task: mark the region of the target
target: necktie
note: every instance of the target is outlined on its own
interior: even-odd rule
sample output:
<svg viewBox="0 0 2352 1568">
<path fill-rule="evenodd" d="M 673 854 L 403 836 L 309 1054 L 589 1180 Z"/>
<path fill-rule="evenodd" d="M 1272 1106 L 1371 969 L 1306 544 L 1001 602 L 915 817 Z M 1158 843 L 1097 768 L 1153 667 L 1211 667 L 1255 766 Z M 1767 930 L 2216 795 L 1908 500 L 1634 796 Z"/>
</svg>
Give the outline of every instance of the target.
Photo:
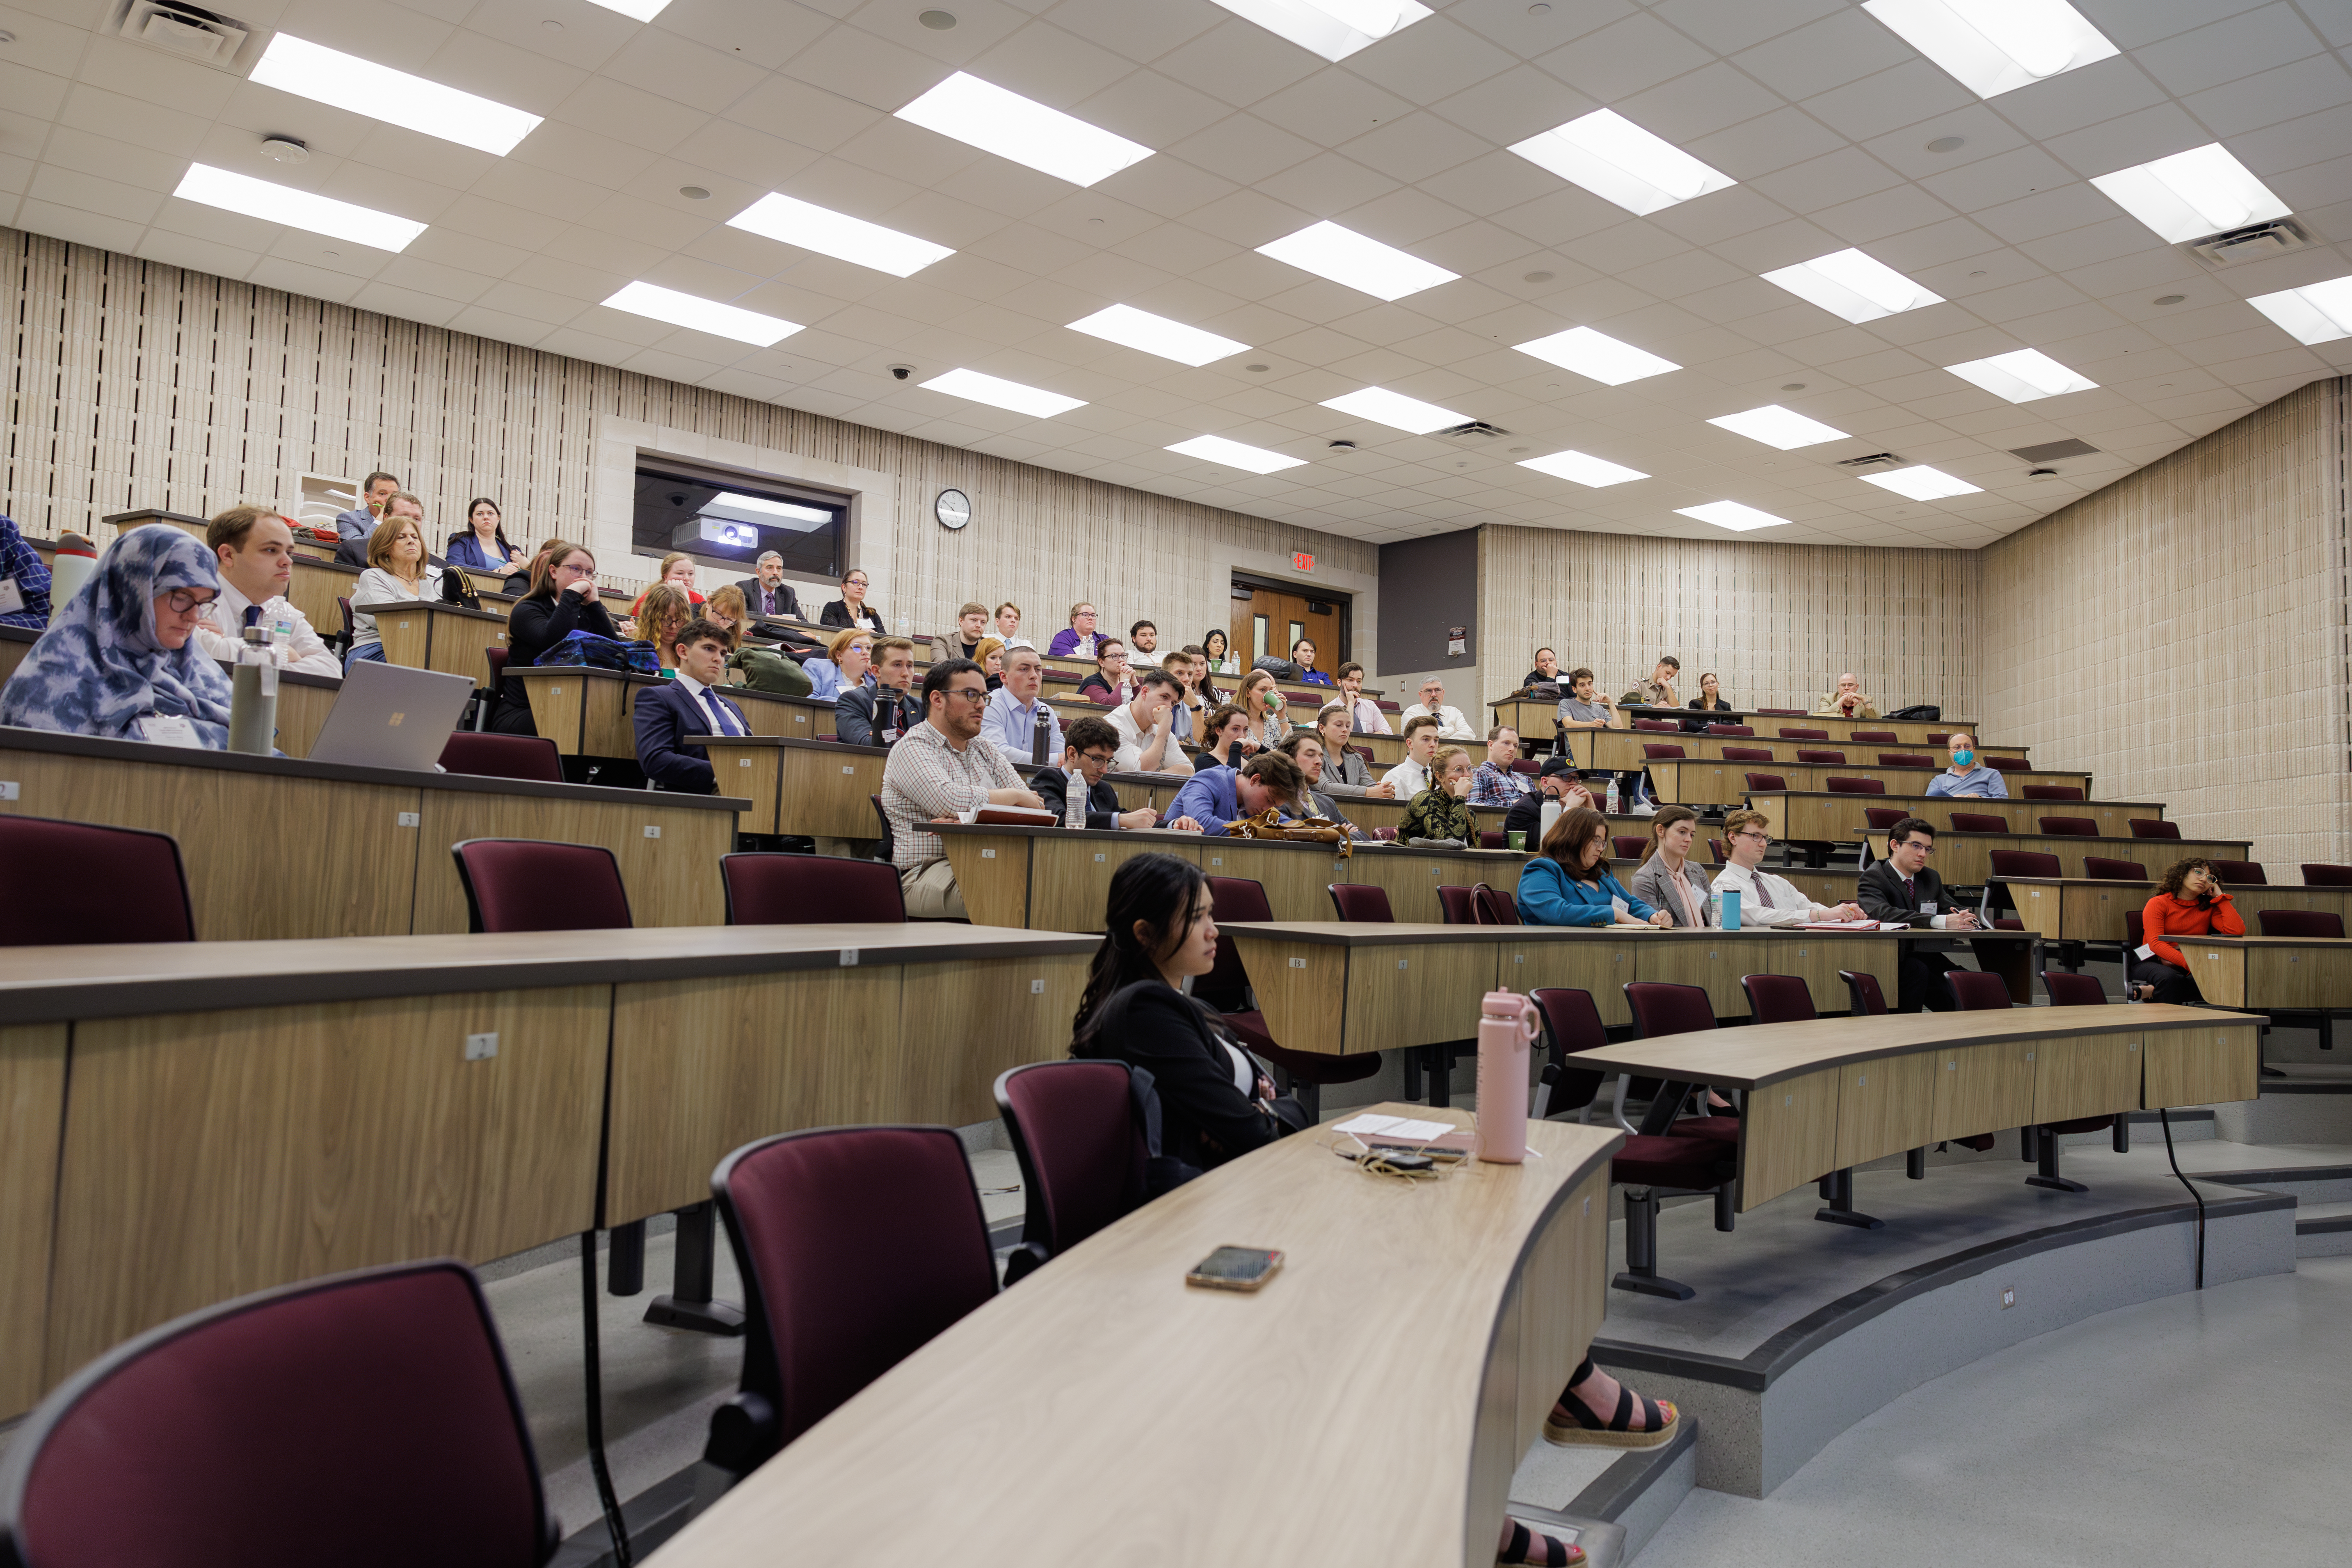
<svg viewBox="0 0 2352 1568">
<path fill-rule="evenodd" d="M 1906 894 L 1906 914 L 1916 909 L 1916 898 L 1914 879 L 1905 878 L 1905 884 Z"/>
<path fill-rule="evenodd" d="M 733 724 L 725 706 L 711 690 L 706 688 L 701 694 L 707 710 L 711 714 L 714 724 L 713 733 L 721 737 L 737 735 L 740 732 Z"/>
<path fill-rule="evenodd" d="M 259 605 L 248 605 L 244 613 L 243 625 L 248 628 L 258 625 L 263 612 Z"/>
<path fill-rule="evenodd" d="M 1760 872 L 1752 878 L 1759 906 L 1767 909 L 1774 907 L 1774 902 L 1770 895 L 1769 882 Z"/>
<path fill-rule="evenodd" d="M 775 596 L 772 590 L 763 589 L 762 595 L 763 604 L 763 614 L 772 616 L 775 612 Z"/>
</svg>

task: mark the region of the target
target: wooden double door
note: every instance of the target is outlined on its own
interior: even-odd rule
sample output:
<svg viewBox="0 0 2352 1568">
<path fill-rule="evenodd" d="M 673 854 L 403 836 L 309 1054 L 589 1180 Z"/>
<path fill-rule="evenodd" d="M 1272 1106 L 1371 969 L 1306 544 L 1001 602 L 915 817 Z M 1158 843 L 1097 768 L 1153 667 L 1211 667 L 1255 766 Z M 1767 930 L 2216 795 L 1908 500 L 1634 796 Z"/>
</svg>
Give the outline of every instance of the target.
<svg viewBox="0 0 2352 1568">
<path fill-rule="evenodd" d="M 1236 651 L 1245 667 L 1265 654 L 1286 658 L 1299 637 L 1310 639 L 1316 647 L 1315 667 L 1330 676 L 1349 655 L 1345 646 L 1344 598 L 1315 597 L 1261 586 L 1253 588 L 1248 601 L 1234 597 L 1236 625 L 1232 634 Z"/>
</svg>

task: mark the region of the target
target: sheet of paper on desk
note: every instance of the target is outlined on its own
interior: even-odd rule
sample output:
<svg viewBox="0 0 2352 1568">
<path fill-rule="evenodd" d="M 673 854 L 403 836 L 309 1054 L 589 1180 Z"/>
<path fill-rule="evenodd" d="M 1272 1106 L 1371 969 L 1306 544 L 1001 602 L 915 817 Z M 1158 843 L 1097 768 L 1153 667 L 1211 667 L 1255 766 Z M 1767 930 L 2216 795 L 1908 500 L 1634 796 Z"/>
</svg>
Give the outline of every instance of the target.
<svg viewBox="0 0 2352 1568">
<path fill-rule="evenodd" d="M 1807 923 L 1802 929 L 1810 931 L 1875 931 L 1883 929 L 1902 929 L 1898 926 L 1890 927 L 1867 919 L 1847 921 L 1819 921 Z"/>
<path fill-rule="evenodd" d="M 1450 1123 L 1367 1114 L 1336 1125 L 1335 1131 L 1356 1135 L 1377 1134 L 1391 1139 L 1433 1140 L 1458 1131 Z"/>
</svg>

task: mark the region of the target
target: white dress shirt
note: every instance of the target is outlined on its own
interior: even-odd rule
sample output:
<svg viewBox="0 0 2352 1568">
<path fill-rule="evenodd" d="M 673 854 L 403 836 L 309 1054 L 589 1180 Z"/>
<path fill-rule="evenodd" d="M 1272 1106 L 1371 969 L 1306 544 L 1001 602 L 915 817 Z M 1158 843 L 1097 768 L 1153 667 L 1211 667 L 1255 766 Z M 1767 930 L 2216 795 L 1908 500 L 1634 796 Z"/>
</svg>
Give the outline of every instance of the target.
<svg viewBox="0 0 2352 1568">
<path fill-rule="evenodd" d="M 258 624 L 268 630 L 284 622 L 291 631 L 287 668 L 305 673 L 340 678 L 343 672 L 341 662 L 315 631 L 302 612 L 282 595 L 270 597 L 262 606 Z M 194 634 L 204 652 L 216 660 L 233 663 L 241 656 L 246 614 L 252 604 L 222 574 L 220 592 L 194 627 Z"/>
<path fill-rule="evenodd" d="M 673 684 L 687 692 L 706 721 L 713 725 L 712 733 L 718 736 L 749 735 L 748 723 L 721 695 L 713 695 L 715 689 L 707 687 L 681 670 L 674 674 Z"/>
<path fill-rule="evenodd" d="M 1409 757 L 1384 773 L 1381 782 L 1392 784 L 1396 789 L 1395 798 L 1401 802 L 1409 802 L 1430 785 L 1431 776 L 1427 766 Z"/>
<path fill-rule="evenodd" d="M 1719 896 L 1727 891 L 1738 891 L 1741 900 L 1740 919 L 1741 926 L 1791 927 L 1832 918 L 1832 908 L 1817 904 L 1787 880 L 1758 868 L 1753 869 L 1733 863 L 1721 868 L 1711 880 L 1710 890 Z M 1770 900 L 1769 907 L 1763 900 L 1768 893 Z"/>
<path fill-rule="evenodd" d="M 1104 716 L 1119 736 L 1119 744 L 1111 765 L 1113 771 L 1131 773 L 1142 772 L 1142 752 L 1153 738 L 1136 722 L 1129 704 L 1120 704 Z M 1189 776 L 1194 770 L 1171 730 L 1159 767 L 1151 772 L 1176 776 Z"/>
<path fill-rule="evenodd" d="M 1451 705 L 1442 705 L 1433 710 L 1417 702 L 1402 710 L 1399 728 L 1400 733 L 1413 718 L 1428 715 L 1438 719 L 1441 737 L 1450 740 L 1477 740 L 1462 710 Z"/>
<path fill-rule="evenodd" d="M 418 585 L 414 590 L 383 567 L 372 566 L 363 570 L 351 595 L 354 607 L 352 615 L 353 647 L 382 641 L 375 616 L 361 613 L 355 606 L 362 604 L 419 600 L 440 601 L 442 570 L 425 563 Z"/>
</svg>

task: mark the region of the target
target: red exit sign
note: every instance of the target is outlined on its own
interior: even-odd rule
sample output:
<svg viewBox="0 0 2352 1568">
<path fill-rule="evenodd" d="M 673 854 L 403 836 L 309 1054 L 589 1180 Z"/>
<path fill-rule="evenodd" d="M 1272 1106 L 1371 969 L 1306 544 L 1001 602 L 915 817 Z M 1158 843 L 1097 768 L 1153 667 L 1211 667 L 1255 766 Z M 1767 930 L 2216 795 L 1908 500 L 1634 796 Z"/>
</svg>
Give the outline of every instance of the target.
<svg viewBox="0 0 2352 1568">
<path fill-rule="evenodd" d="M 1294 568 L 1303 572 L 1312 572 L 1315 563 L 1313 554 L 1305 552 L 1295 552 L 1293 558 Z"/>
</svg>

